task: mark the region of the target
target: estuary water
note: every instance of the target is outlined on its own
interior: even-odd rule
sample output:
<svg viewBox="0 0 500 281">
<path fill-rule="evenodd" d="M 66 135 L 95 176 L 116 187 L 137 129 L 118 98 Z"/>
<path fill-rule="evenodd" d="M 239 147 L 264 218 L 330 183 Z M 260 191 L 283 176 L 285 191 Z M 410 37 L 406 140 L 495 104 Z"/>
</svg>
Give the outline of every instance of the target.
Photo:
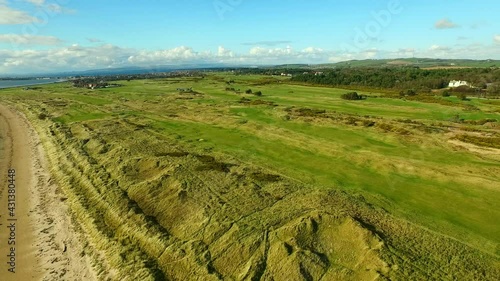
<svg viewBox="0 0 500 281">
<path fill-rule="evenodd" d="M 34 79 L 30 80 L 0 80 L 0 89 L 5 88 L 10 88 L 28 86 L 40 85 L 44 84 L 48 84 L 65 81 L 66 80 L 58 79 Z"/>
</svg>

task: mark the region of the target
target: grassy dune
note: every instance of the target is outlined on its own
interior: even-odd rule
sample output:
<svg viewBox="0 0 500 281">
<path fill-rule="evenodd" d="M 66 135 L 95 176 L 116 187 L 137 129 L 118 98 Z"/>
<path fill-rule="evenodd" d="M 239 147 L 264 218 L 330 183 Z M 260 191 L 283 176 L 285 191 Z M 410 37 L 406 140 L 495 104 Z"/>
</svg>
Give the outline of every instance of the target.
<svg viewBox="0 0 500 281">
<path fill-rule="evenodd" d="M 93 257 L 102 279 L 179 280 L 199 279 L 270 280 L 304 280 L 429 279 L 494 280 L 500 273 L 500 192 L 498 188 L 500 167 L 499 132 L 500 117 L 498 101 L 434 97 L 436 103 L 384 98 L 378 93 L 366 93 L 368 100 L 346 101 L 339 98 L 346 90 L 288 84 L 287 79 L 257 76 L 242 76 L 220 73 L 201 77 L 120 82 L 124 87 L 95 90 L 77 89 L 68 84 L 47 85 L 36 91 L 1 90 L 2 99 L 25 112 L 39 131 L 53 168 L 52 173 L 69 199 L 72 213 L 88 240 L 87 254 Z M 261 97 L 243 93 L 248 89 L 263 92 Z M 175 89 L 193 87 L 194 93 L 180 93 Z M 463 122 L 452 122 L 458 116 Z"/>
</svg>

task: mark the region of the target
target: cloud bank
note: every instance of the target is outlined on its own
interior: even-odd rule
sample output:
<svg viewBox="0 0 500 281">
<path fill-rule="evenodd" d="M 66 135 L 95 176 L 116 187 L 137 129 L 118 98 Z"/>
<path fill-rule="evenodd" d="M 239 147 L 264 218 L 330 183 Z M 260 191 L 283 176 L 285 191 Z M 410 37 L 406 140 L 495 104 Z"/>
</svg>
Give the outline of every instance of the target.
<svg viewBox="0 0 500 281">
<path fill-rule="evenodd" d="M 0 25 L 12 25 L 27 24 L 40 21 L 35 17 L 34 17 L 23 11 L 14 9 L 7 6 L 5 2 L 0 1 Z"/>
<path fill-rule="evenodd" d="M 478 44 L 456 47 L 433 45 L 423 49 L 403 48 L 392 50 L 369 49 L 351 52 L 326 50 L 314 47 L 295 49 L 291 46 L 280 48 L 272 48 L 264 46 L 251 47 L 247 52 L 238 53 L 220 45 L 216 50 L 197 50 L 188 46 L 180 46 L 175 48 L 159 50 L 143 50 L 121 47 L 110 44 L 105 44 L 86 46 L 76 45 L 62 46 L 61 40 L 53 37 L 37 36 L 29 38 L 13 35 L 0 35 L 0 42 L 13 40 L 20 44 L 28 45 L 33 43 L 51 45 L 57 45 L 45 50 L 28 49 L 24 50 L 0 50 L 0 73 L 6 75 L 11 74 L 55 72 L 135 66 L 151 67 L 165 65 L 219 64 L 238 66 L 245 65 L 266 65 L 296 63 L 316 64 L 357 59 L 397 58 L 414 57 L 445 58 L 466 58 L 475 59 L 498 58 L 498 51 L 500 44 L 500 36 L 494 36 L 495 43 L 489 46 Z"/>
</svg>

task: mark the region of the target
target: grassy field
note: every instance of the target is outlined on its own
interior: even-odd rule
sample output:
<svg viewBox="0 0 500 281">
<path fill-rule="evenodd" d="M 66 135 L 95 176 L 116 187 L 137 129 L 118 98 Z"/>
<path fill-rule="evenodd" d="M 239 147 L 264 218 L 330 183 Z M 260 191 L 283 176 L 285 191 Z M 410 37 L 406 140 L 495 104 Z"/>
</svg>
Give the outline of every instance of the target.
<svg viewBox="0 0 500 281">
<path fill-rule="evenodd" d="M 138 268 L 149 269 L 143 277 L 181 279 L 183 267 L 201 278 L 263 279 L 299 276 L 307 280 L 336 278 L 356 280 L 377 277 L 391 279 L 492 279 L 500 270 L 500 188 L 500 101 L 480 99 L 462 101 L 454 97 L 433 97 L 435 103 L 386 98 L 377 93 L 363 92 L 369 98 L 361 101 L 348 101 L 340 98 L 347 90 L 289 84 L 286 78 L 262 76 L 238 76 L 231 73 L 217 73 L 205 76 L 156 80 L 119 81 L 123 87 L 93 90 L 73 88 L 69 83 L 42 86 L 39 90 L 7 89 L 0 91 L 1 99 L 26 113 L 41 134 L 56 176 L 66 193 L 73 194 L 74 214 L 86 231 L 95 252 L 107 252 L 106 265 L 124 272 L 142 272 Z M 134 254 L 144 258 L 145 263 L 122 265 Z M 356 257 L 367 256 L 366 249 L 375 256 L 362 261 L 346 254 L 354 247 Z M 123 245 L 122 253 L 108 249 L 105 243 Z M 167 253 L 173 244 L 182 248 L 184 253 Z M 287 271 L 272 265 L 285 258 Z M 116 230 L 119 234 L 98 235 L 107 228 Z M 327 243 L 332 236 L 340 239 L 335 246 Z M 262 96 L 244 93 L 248 89 L 262 92 Z M 179 92 L 177 88 L 192 88 L 194 92 Z M 241 250 L 243 258 L 234 260 Z"/>
</svg>

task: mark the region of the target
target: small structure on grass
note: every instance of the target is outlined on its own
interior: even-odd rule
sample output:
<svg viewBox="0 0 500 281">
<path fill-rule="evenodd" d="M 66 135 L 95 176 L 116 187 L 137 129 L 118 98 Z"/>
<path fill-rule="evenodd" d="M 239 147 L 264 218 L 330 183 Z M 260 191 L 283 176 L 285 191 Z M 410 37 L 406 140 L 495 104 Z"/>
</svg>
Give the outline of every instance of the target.
<svg viewBox="0 0 500 281">
<path fill-rule="evenodd" d="M 469 86 L 470 88 L 470 84 L 466 81 L 465 81 L 457 80 L 459 81 L 453 80 L 451 81 L 450 82 L 448 87 L 451 88 L 455 88 L 463 86 Z"/>
</svg>

